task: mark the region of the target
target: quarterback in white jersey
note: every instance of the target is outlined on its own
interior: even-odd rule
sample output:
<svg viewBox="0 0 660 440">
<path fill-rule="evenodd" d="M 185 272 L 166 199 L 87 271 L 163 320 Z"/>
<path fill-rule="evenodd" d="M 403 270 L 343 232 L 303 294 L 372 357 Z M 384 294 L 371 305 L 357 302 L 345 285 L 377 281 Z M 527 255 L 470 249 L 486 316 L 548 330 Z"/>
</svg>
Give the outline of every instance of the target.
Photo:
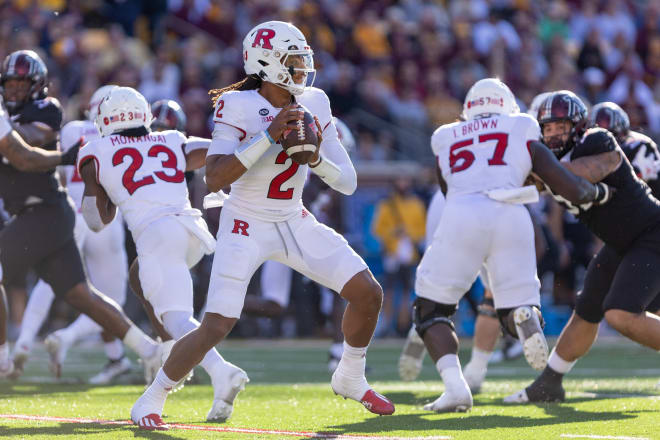
<svg viewBox="0 0 660 440">
<path fill-rule="evenodd" d="M 162 390 L 192 369 L 199 358 L 199 352 L 218 343 L 228 334 L 240 315 L 248 283 L 256 269 L 266 260 L 273 259 L 290 266 L 309 278 L 338 292 L 349 302 L 343 322 L 345 350 L 330 384 L 336 393 L 363 403 L 366 408 L 377 414 L 392 414 L 395 408 L 390 401 L 374 392 L 364 377 L 366 350 L 374 331 L 382 299 L 382 290 L 362 259 L 350 247 L 343 237 L 319 222 L 302 206 L 301 195 L 308 167 L 332 188 L 345 194 L 353 193 L 357 184 L 356 174 L 348 155 L 338 140 L 328 99 L 324 92 L 308 85 L 307 80 L 315 73 L 312 57 L 313 53 L 300 30 L 288 23 L 271 21 L 254 27 L 243 40 L 244 64 L 247 78 L 225 89 L 212 91 L 215 103 L 213 140 L 206 159 L 206 179 L 209 189 L 215 192 L 231 184 L 232 190 L 222 209 L 205 315 L 200 328 L 188 334 L 176 344 L 154 383 L 136 403 L 146 413 L 159 418 L 161 405 L 149 405 L 148 401 L 163 395 Z M 278 142 L 286 130 L 296 129 L 298 120 L 303 118 L 300 103 L 316 116 L 319 141 L 313 156 L 307 164 L 296 164 Z"/>
<path fill-rule="evenodd" d="M 476 82 L 466 96 L 463 121 L 442 126 L 434 133 L 431 142 L 441 173 L 440 184 L 446 194 L 446 204 L 432 242 L 418 266 L 415 290 L 418 296 L 414 305 L 414 317 L 416 330 L 422 338 L 445 384 L 445 392 L 435 401 L 426 405 L 425 409 L 436 411 L 466 411 L 472 407 L 471 392 L 462 374 L 457 355 L 458 345 L 451 318 L 456 309 L 458 302 L 474 281 L 482 265 L 486 267 L 496 309 L 505 330 L 522 341 L 527 360 L 534 369 L 542 369 L 547 361 L 547 345 L 541 329 L 539 308 L 540 303 L 532 224 L 528 211 L 522 204 L 537 200 L 538 194 L 535 188 L 522 186 L 532 170 L 552 187 L 580 203 L 605 203 L 611 194 L 605 184 L 594 185 L 572 174 L 561 166 L 549 149 L 539 142 L 540 130 L 538 123 L 528 115 L 520 114 L 514 96 L 505 84 L 493 77 Z"/>
<path fill-rule="evenodd" d="M 77 211 L 74 233 L 75 240 L 80 250 L 91 283 L 122 306 L 125 301 L 128 273 L 127 259 L 124 244 L 124 232 L 123 223 L 120 218 L 111 223 L 107 228 L 97 233 L 90 231 L 80 213 L 84 184 L 75 166 L 60 166 L 59 170 Z M 20 333 L 14 351 L 14 372 L 11 377 L 15 379 L 21 375 L 39 328 L 43 325 L 55 296 L 51 287 L 40 279 L 32 291 L 27 304 Z M 89 119 L 69 122 L 61 129 L 60 141 L 63 151 L 67 151 L 81 141 L 87 142 L 100 138 L 100 134 L 94 122 L 96 116 L 98 105 L 103 97 L 116 86 L 108 85 L 98 89 L 91 97 L 87 114 Z M 63 360 L 61 356 L 75 341 L 92 334 L 101 332 L 101 328 L 86 315 L 82 314 L 67 327 L 57 331 L 48 337 L 45 344 L 51 353 L 52 369 L 58 371 Z M 95 384 L 107 383 L 116 376 L 130 370 L 131 362 L 124 354 L 123 346 L 119 340 L 104 334 L 105 350 L 109 361 L 100 373 L 90 378 L 90 383 Z"/>
<path fill-rule="evenodd" d="M 110 92 L 100 104 L 96 122 L 103 137 L 89 143 L 81 149 L 78 159 L 78 169 L 85 183 L 82 205 L 82 213 L 91 230 L 99 230 L 112 221 L 118 206 L 136 242 L 137 268 L 144 298 L 152 305 L 156 317 L 170 335 L 177 339 L 197 327 L 198 323 L 192 318 L 193 304 L 192 278 L 189 271 L 204 255 L 213 252 L 215 242 L 201 216 L 201 211 L 191 208 L 184 172 L 202 167 L 209 141 L 197 138 L 187 138 L 177 131 L 150 132 L 152 114 L 145 98 L 132 88 L 118 87 Z M 234 398 L 248 380 L 246 373 L 224 360 L 214 348 L 209 348 L 201 363 L 212 379 L 214 390 L 214 402 L 207 420 L 226 419 L 230 414 Z M 144 426 L 150 425 L 151 421 L 140 421 Z"/>
</svg>

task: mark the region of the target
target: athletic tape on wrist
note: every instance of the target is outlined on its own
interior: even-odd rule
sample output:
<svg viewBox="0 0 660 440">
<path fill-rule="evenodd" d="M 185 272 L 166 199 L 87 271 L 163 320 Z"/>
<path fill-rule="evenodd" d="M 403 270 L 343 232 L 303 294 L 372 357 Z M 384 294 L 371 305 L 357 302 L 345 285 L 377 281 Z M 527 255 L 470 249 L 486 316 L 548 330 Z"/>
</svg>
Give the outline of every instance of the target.
<svg viewBox="0 0 660 440">
<path fill-rule="evenodd" d="M 312 172 L 316 174 L 325 182 L 329 184 L 333 183 L 338 180 L 341 174 L 341 170 L 337 165 L 325 158 L 319 157 L 319 163 L 313 167 L 311 167 Z"/>
<path fill-rule="evenodd" d="M 237 147 L 234 154 L 241 163 L 248 169 L 256 163 L 257 161 L 272 144 L 272 139 L 265 130 L 252 137 L 249 141 L 243 143 Z"/>
</svg>

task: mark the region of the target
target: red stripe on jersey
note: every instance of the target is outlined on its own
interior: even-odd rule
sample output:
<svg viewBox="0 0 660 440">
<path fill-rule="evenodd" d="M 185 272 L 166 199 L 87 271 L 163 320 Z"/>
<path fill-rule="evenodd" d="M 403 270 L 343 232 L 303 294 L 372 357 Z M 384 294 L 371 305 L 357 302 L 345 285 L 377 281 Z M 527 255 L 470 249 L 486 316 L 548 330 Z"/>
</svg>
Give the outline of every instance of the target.
<svg viewBox="0 0 660 440">
<path fill-rule="evenodd" d="M 224 124 L 234 128 L 238 130 L 242 133 L 242 135 L 239 139 L 239 141 L 243 141 L 245 139 L 247 135 L 246 131 L 238 127 L 228 123 L 220 121 L 216 121 L 216 123 Z"/>
<path fill-rule="evenodd" d="M 530 158 L 532 157 L 531 148 L 531 143 L 535 141 L 536 140 L 528 140 L 526 145 L 527 147 L 528 152 L 530 156 Z"/>
</svg>

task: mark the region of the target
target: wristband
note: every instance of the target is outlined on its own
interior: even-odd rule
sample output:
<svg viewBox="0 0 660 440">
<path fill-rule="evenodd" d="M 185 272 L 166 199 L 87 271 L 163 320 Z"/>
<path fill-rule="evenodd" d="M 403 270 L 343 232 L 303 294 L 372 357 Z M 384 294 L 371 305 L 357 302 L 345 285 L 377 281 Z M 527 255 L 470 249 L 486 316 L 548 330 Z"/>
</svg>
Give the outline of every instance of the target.
<svg viewBox="0 0 660 440">
<path fill-rule="evenodd" d="M 245 142 L 237 147 L 234 154 L 247 170 L 257 162 L 257 161 L 273 143 L 271 138 L 265 130 L 252 137 L 249 141 Z"/>
<path fill-rule="evenodd" d="M 322 179 L 326 183 L 330 185 L 339 179 L 341 175 L 341 169 L 335 164 L 327 159 L 323 159 L 319 156 L 318 162 L 309 168 Z"/>
</svg>

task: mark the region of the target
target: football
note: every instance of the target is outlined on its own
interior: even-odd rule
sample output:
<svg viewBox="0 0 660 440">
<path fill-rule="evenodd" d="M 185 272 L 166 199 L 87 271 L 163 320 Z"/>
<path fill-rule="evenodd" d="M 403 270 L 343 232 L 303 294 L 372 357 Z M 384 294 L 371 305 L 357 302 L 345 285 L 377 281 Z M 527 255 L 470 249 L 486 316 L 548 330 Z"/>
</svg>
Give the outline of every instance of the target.
<svg viewBox="0 0 660 440">
<path fill-rule="evenodd" d="M 304 118 L 297 121 L 298 127 L 297 129 L 285 131 L 280 140 L 281 145 L 294 162 L 302 165 L 307 164 L 315 152 L 318 141 L 317 128 L 313 115 L 306 109 L 304 109 Z"/>
</svg>

